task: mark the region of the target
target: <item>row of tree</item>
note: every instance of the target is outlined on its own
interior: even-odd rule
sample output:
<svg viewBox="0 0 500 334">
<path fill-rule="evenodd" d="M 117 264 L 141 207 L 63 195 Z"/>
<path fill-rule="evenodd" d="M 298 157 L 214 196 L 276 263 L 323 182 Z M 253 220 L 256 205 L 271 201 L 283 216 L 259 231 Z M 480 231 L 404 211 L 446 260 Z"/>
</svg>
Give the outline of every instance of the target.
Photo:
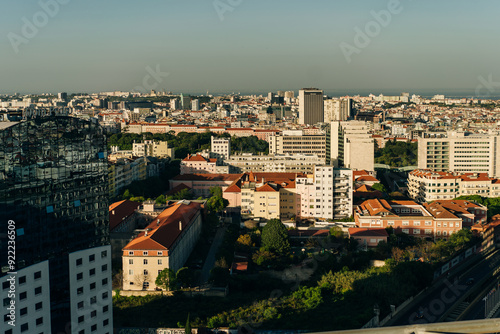
<svg viewBox="0 0 500 334">
<path fill-rule="evenodd" d="M 418 160 L 418 143 L 396 141 L 395 139 L 387 141 L 384 147 L 379 149 L 376 145 L 375 153 L 375 163 L 388 165 L 392 167 L 396 167 L 413 166 L 417 165 Z"/>
</svg>

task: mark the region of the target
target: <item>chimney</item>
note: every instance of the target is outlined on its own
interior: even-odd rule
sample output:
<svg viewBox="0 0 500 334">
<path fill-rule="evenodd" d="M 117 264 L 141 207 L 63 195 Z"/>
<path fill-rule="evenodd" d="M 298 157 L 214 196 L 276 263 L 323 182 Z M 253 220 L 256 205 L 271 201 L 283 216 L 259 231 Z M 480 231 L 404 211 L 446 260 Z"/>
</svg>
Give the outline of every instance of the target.
<svg viewBox="0 0 500 334">
<path fill-rule="evenodd" d="M 179 221 L 179 231 L 182 231 L 182 221 Z"/>
<path fill-rule="evenodd" d="M 148 230 L 146 228 L 145 233 L 144 237 L 145 236 L 148 236 Z"/>
<path fill-rule="evenodd" d="M 112 215 L 115 215 L 115 210 L 112 210 Z"/>
<path fill-rule="evenodd" d="M 157 227 L 160 223 L 160 219 L 157 219 Z"/>
</svg>

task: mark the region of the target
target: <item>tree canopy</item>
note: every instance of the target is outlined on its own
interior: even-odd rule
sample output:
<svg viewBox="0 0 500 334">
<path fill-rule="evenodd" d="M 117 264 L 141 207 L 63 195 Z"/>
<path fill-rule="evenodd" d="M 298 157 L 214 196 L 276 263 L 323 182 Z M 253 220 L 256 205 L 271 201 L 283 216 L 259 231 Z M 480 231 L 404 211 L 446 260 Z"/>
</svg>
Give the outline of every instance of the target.
<svg viewBox="0 0 500 334">
<path fill-rule="evenodd" d="M 274 252 L 277 254 L 284 255 L 288 253 L 290 249 L 290 245 L 286 226 L 278 219 L 270 219 L 264 227 L 262 233 L 262 244 L 265 249 L 269 251 Z"/>
<path fill-rule="evenodd" d="M 417 165 L 418 143 L 396 141 L 395 139 L 387 141 L 384 147 L 375 151 L 375 163 L 386 164 L 392 167 L 397 167 L 412 166 Z"/>
<path fill-rule="evenodd" d="M 160 287 L 167 290 L 175 290 L 177 286 L 176 274 L 173 270 L 169 268 L 166 268 L 160 272 L 157 277 L 155 281 L 156 286 Z"/>
</svg>

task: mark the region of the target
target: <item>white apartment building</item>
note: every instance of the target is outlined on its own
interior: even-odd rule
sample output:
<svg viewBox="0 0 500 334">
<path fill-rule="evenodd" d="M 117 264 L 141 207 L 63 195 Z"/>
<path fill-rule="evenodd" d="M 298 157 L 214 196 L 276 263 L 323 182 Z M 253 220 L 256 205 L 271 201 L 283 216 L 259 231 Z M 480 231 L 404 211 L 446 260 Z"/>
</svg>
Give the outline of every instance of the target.
<svg viewBox="0 0 500 334">
<path fill-rule="evenodd" d="M 281 173 L 292 173 L 296 172 L 313 173 L 315 166 L 324 164 L 324 159 L 319 158 L 316 154 L 293 154 L 276 155 L 272 154 L 268 155 L 255 155 L 248 153 L 244 153 L 240 155 L 233 155 L 224 161 L 225 165 L 229 166 L 232 173 L 260 172 Z"/>
<path fill-rule="evenodd" d="M 141 157 L 145 156 L 149 156 L 163 158 L 168 158 L 166 157 L 173 158 L 174 156 L 174 148 L 168 148 L 168 141 L 162 141 L 144 140 L 144 143 L 137 143 L 134 141 L 132 150 L 133 156 Z"/>
<path fill-rule="evenodd" d="M 352 170 L 346 169 L 339 169 L 332 166 L 316 166 L 314 172 L 314 176 L 298 177 L 296 180 L 297 204 L 299 202 L 297 215 L 304 218 L 307 217 L 325 219 L 339 219 L 351 216 L 353 211 L 353 201 Z"/>
<path fill-rule="evenodd" d="M 325 159 L 326 155 L 325 147 L 326 147 L 326 135 L 305 135 L 302 130 L 287 130 L 278 135 L 271 135 L 269 141 L 269 153 L 275 155 L 292 154 L 316 154 L 320 159 Z"/>
<path fill-rule="evenodd" d="M 373 124 L 362 121 L 351 121 L 337 122 L 331 122 L 329 127 L 327 127 L 326 142 L 326 163 L 336 167 L 342 167 L 357 170 L 361 170 L 374 171 L 374 141 L 370 133 L 373 129 Z"/>
<path fill-rule="evenodd" d="M 230 138 L 219 138 L 212 136 L 211 139 L 211 154 L 214 158 L 221 159 L 219 158 L 225 159 L 229 159 L 229 158 L 231 154 L 231 142 Z"/>
<path fill-rule="evenodd" d="M 448 171 L 462 173 L 486 173 L 492 177 L 500 177 L 500 137 L 498 133 L 482 134 L 473 134 L 465 132 L 442 132 L 440 133 L 424 133 L 418 140 L 418 165 L 419 169 L 430 169 L 436 171 Z"/>
<path fill-rule="evenodd" d="M 49 278 L 49 261 L 43 261 L 36 264 L 24 268 L 17 271 L 16 275 L 6 275 L 1 278 L 1 286 L 0 295 L 4 305 L 0 311 L 2 328 L 1 333 L 9 333 L 13 334 L 28 333 L 38 333 L 51 334 L 51 314 Z M 16 318 L 9 317 L 12 313 Z M 14 280 L 9 280 L 12 276 Z"/>
<path fill-rule="evenodd" d="M 113 332 L 112 304 L 111 246 L 108 245 L 79 251 L 69 254 L 69 263 L 71 318 L 71 325 L 72 333 L 98 333 L 109 334 Z"/>
<path fill-rule="evenodd" d="M 345 121 L 351 116 L 352 106 L 352 100 L 348 98 L 346 99 L 330 99 L 324 101 L 324 122 L 329 123 L 333 121 Z"/>
<path fill-rule="evenodd" d="M 428 202 L 438 200 L 454 199 L 460 196 L 471 195 L 479 195 L 485 197 L 500 197 L 500 180 L 488 177 L 488 173 L 457 173 L 434 171 L 427 169 L 418 169 L 409 173 L 408 178 L 408 192 L 410 197 L 420 202 Z"/>
</svg>

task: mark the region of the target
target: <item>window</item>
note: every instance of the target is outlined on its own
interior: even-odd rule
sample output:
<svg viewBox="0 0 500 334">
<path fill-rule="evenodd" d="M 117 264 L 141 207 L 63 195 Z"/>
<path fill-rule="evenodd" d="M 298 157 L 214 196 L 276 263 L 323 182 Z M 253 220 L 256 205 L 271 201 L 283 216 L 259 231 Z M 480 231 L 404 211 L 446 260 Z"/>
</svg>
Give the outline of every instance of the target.
<svg viewBox="0 0 500 334">
<path fill-rule="evenodd" d="M 29 328 L 28 323 L 24 323 L 26 324 L 22 324 L 21 327 L 21 332 L 24 332 L 28 330 Z"/>
<path fill-rule="evenodd" d="M 8 289 L 10 285 L 9 281 L 6 281 L 2 283 L 2 289 L 4 290 Z"/>
<path fill-rule="evenodd" d="M 107 326 L 109 323 L 109 319 L 105 319 L 103 322 L 103 327 Z"/>
<path fill-rule="evenodd" d="M 94 276 L 95 274 L 95 268 L 89 270 L 89 274 L 90 276 Z"/>
<path fill-rule="evenodd" d="M 39 310 L 42 309 L 43 305 L 43 303 L 41 302 L 39 302 L 35 304 L 35 310 Z"/>
<path fill-rule="evenodd" d="M 84 316 L 79 316 L 78 319 L 78 323 L 80 323 L 84 322 Z"/>
<path fill-rule="evenodd" d="M 460 227 L 460 223 L 458 222 L 456 222 L 455 225 L 456 227 Z"/>
<path fill-rule="evenodd" d="M 432 221 L 425 221 L 425 225 L 428 226 L 432 226 Z"/>
<path fill-rule="evenodd" d="M 104 278 L 103 280 L 102 278 L 102 285 L 105 286 L 108 284 L 108 278 Z"/>
<path fill-rule="evenodd" d="M 93 318 L 97 316 L 97 313 L 95 309 L 94 311 L 92 311 L 90 316 L 92 317 L 90 318 Z"/>
<path fill-rule="evenodd" d="M 409 221 L 403 221 L 402 224 L 404 226 L 408 226 L 409 225 Z"/>
<path fill-rule="evenodd" d="M 78 281 L 83 279 L 83 273 L 79 272 L 81 273 L 77 273 L 77 277 L 76 275 Z"/>
<path fill-rule="evenodd" d="M 20 276 L 19 279 L 19 284 L 21 285 L 26 283 L 26 276 Z"/>
<path fill-rule="evenodd" d="M 134 271 L 130 269 L 129 270 L 129 275 L 133 275 L 134 273 Z"/>
<path fill-rule="evenodd" d="M 148 270 L 146 269 L 144 269 L 143 273 L 144 275 L 148 275 Z"/>
<path fill-rule="evenodd" d="M 41 271 L 38 271 L 34 273 L 34 280 L 37 280 L 41 278 Z"/>
<path fill-rule="evenodd" d="M 22 316 L 27 314 L 27 307 L 23 307 L 25 308 L 20 309 L 20 315 Z"/>
<path fill-rule="evenodd" d="M 133 256 L 134 255 L 134 251 L 129 251 L 129 256 Z"/>
<path fill-rule="evenodd" d="M 43 324 L 43 317 L 40 317 L 36 319 L 36 325 L 38 326 Z"/>
<path fill-rule="evenodd" d="M 101 266 L 101 270 L 102 272 L 106 272 L 108 268 L 107 265 L 108 264 L 105 264 Z"/>
<path fill-rule="evenodd" d="M 85 302 L 82 301 L 78 302 L 77 307 L 78 309 L 82 309 L 84 307 L 84 303 Z"/>
<path fill-rule="evenodd" d="M 94 290 L 96 287 L 96 283 L 94 282 L 90 284 L 90 290 Z"/>
<path fill-rule="evenodd" d="M 447 231 L 443 231 L 443 236 L 446 236 L 447 235 Z"/>
<path fill-rule="evenodd" d="M 89 262 L 94 262 L 95 260 L 95 254 L 91 254 L 90 256 L 89 254 Z"/>
<path fill-rule="evenodd" d="M 425 234 L 432 234 L 432 229 L 425 229 Z"/>
<path fill-rule="evenodd" d="M 102 251 L 101 254 L 101 258 L 106 258 L 107 256 L 107 251 Z"/>
<path fill-rule="evenodd" d="M 97 329 L 97 324 L 96 326 L 95 324 L 91 326 L 91 332 L 95 332 Z"/>
<path fill-rule="evenodd" d="M 129 259 L 129 264 L 132 265 L 133 263 L 133 259 Z"/>
<path fill-rule="evenodd" d="M 96 297 L 95 296 L 90 298 L 90 303 L 91 305 L 96 303 L 97 301 Z"/>
<path fill-rule="evenodd" d="M 402 229 L 402 232 L 408 234 L 409 234 L 409 229 Z"/>
<path fill-rule="evenodd" d="M 143 251 L 143 256 L 148 256 L 148 251 Z"/>
<path fill-rule="evenodd" d="M 83 329 L 79 331 L 78 334 L 85 334 L 85 329 L 84 331 Z"/>
<path fill-rule="evenodd" d="M 84 263 L 83 262 L 82 258 L 80 258 L 76 260 L 76 266 L 80 266 Z"/>
<path fill-rule="evenodd" d="M 448 226 L 447 223 L 443 223 L 443 227 L 447 227 Z"/>
<path fill-rule="evenodd" d="M 19 296 L 20 300 L 23 300 L 27 298 L 27 292 L 21 292 Z"/>
<path fill-rule="evenodd" d="M 108 299 L 108 292 L 103 292 L 102 295 L 102 299 L 105 299 L 103 300 Z"/>
<path fill-rule="evenodd" d="M 393 226 L 394 225 L 394 221 L 388 221 L 387 224 L 389 226 Z"/>
<path fill-rule="evenodd" d="M 420 226 L 420 221 L 414 221 L 413 224 L 415 226 Z"/>
<path fill-rule="evenodd" d="M 35 291 L 35 295 L 38 295 L 42 293 L 42 288 L 41 286 L 36 288 L 35 287 L 34 293 Z"/>
<path fill-rule="evenodd" d="M 144 265 L 147 265 L 148 263 L 148 259 L 144 259 L 143 262 Z"/>
<path fill-rule="evenodd" d="M 107 305 L 103 307 L 103 313 L 107 313 L 109 310 L 109 306 Z"/>
<path fill-rule="evenodd" d="M 162 259 L 158 259 L 158 265 L 162 265 Z"/>
<path fill-rule="evenodd" d="M 159 256 L 163 256 L 163 252 L 162 251 L 158 251 L 157 254 Z"/>
<path fill-rule="evenodd" d="M 416 234 L 420 234 L 420 229 L 413 229 L 413 233 Z"/>
</svg>

